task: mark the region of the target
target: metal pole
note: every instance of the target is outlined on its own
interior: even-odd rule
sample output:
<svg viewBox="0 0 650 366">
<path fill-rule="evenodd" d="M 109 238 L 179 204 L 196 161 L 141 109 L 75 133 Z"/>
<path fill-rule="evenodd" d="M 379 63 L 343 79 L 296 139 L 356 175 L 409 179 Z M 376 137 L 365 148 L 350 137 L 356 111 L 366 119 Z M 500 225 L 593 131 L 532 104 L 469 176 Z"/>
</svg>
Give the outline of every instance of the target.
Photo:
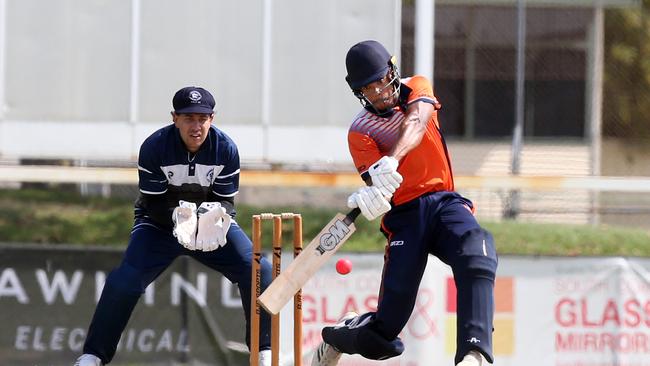
<svg viewBox="0 0 650 366">
<path fill-rule="evenodd" d="M 591 157 L 591 174 L 597 176 L 601 175 L 601 139 L 603 86 L 604 60 L 604 12 L 601 4 L 595 10 L 592 32 L 592 52 L 590 64 L 591 80 L 591 95 L 589 116 L 590 118 L 590 138 L 592 146 Z"/>
<path fill-rule="evenodd" d="M 433 64 L 434 42 L 434 0 L 416 0 L 415 7 L 415 65 L 414 69 L 415 73 L 427 77 L 433 84 Z"/>
<path fill-rule="evenodd" d="M 475 126 L 476 122 L 475 117 L 476 100 L 475 96 L 476 84 L 476 48 L 477 30 L 475 24 L 475 9 L 468 9 L 469 14 L 468 18 L 469 24 L 468 36 L 465 42 L 465 75 L 464 82 L 465 86 L 464 95 L 464 138 L 469 140 L 474 138 L 475 134 Z"/>
<path fill-rule="evenodd" d="M 5 84 L 6 60 L 5 56 L 6 52 L 6 26 L 7 22 L 6 7 L 6 0 L 0 0 L 0 121 L 4 121 L 5 107 L 6 109 L 5 92 L 6 85 Z M 1 148 L 0 153 L 1 155 Z"/>
<path fill-rule="evenodd" d="M 135 157 L 138 153 L 137 146 L 138 145 L 136 129 L 136 123 L 139 117 L 139 91 L 140 75 L 139 71 L 140 55 L 140 21 L 141 0 L 132 0 L 131 27 L 131 37 L 130 78 L 129 123 L 131 130 L 131 137 L 132 141 L 131 146 L 131 155 Z"/>
<path fill-rule="evenodd" d="M 180 312 L 180 323 L 181 333 L 184 332 L 189 335 L 190 334 L 189 325 L 189 315 L 188 296 L 185 291 L 181 291 L 180 306 L 179 308 Z M 188 278 L 189 270 L 189 259 L 186 257 L 180 257 L 180 270 L 184 278 Z M 189 350 L 186 348 L 184 348 L 178 357 L 180 363 L 184 364 L 188 362 L 189 358 Z"/>
<path fill-rule="evenodd" d="M 269 133 L 269 129 L 271 121 L 271 84 L 272 80 L 271 75 L 272 71 L 271 67 L 272 63 L 272 0 L 263 0 L 262 23 L 262 57 L 261 108 L 262 138 L 262 156 L 263 160 L 269 160 L 270 142 Z"/>
<path fill-rule="evenodd" d="M 604 13 L 602 5 L 595 5 L 592 21 L 589 30 L 587 38 L 587 47 L 586 52 L 587 56 L 586 85 L 586 124 L 588 128 L 587 132 L 590 145 L 590 174 L 593 176 L 601 176 L 602 133 L 601 131 L 602 119 L 603 75 L 604 71 Z M 598 192 L 594 191 L 590 192 L 591 208 L 590 222 L 594 225 L 598 224 L 600 221 L 598 210 Z"/>
<path fill-rule="evenodd" d="M 401 55 L 401 43 L 402 35 L 401 31 L 402 19 L 402 1 L 400 0 L 394 1 L 393 22 L 394 29 L 393 31 L 394 35 L 393 40 L 393 45 L 394 55 L 398 55 L 398 67 L 403 67 L 402 63 L 400 59 L 399 55 Z"/>
<path fill-rule="evenodd" d="M 512 145 L 511 170 L 512 175 L 520 175 L 521 156 L 523 140 L 524 112 L 525 94 L 525 57 L 526 17 L 526 10 L 524 0 L 517 0 L 517 35 L 516 58 L 515 110 L 515 124 L 513 132 Z M 515 190 L 511 191 L 507 206 L 504 213 L 504 218 L 515 219 L 519 212 L 519 192 Z"/>
</svg>

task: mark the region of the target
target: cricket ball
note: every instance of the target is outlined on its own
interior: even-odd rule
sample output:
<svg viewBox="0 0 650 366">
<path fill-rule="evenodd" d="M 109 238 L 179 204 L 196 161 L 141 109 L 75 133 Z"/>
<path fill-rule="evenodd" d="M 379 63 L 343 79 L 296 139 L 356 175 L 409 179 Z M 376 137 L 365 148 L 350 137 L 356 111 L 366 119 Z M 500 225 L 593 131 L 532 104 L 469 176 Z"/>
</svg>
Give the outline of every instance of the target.
<svg viewBox="0 0 650 366">
<path fill-rule="evenodd" d="M 352 263 L 350 260 L 346 259 L 339 259 L 336 263 L 336 270 L 339 274 L 344 275 L 345 275 L 351 272 L 352 268 Z"/>
</svg>

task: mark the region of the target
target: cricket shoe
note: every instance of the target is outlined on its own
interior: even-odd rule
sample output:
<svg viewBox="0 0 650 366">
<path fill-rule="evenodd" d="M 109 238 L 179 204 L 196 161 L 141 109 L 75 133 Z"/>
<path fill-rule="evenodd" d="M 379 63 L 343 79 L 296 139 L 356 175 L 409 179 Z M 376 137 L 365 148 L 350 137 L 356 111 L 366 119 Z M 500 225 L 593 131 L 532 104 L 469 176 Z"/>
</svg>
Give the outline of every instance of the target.
<svg viewBox="0 0 650 366">
<path fill-rule="evenodd" d="M 318 346 L 315 351 L 312 359 L 311 366 L 336 366 L 342 355 L 336 348 L 330 345 L 323 341 Z M 348 320 L 352 319 L 358 316 L 358 314 L 354 312 L 348 312 L 340 319 L 336 326 L 344 326 Z"/>
<path fill-rule="evenodd" d="M 74 364 L 74 366 L 102 366 L 102 363 L 100 359 L 94 355 L 90 354 L 84 354 L 78 358 Z"/>
<path fill-rule="evenodd" d="M 459 366 L 481 366 L 482 364 L 483 357 L 482 356 L 479 352 L 475 351 L 469 351 L 465 356 L 461 362 L 456 365 Z"/>
</svg>

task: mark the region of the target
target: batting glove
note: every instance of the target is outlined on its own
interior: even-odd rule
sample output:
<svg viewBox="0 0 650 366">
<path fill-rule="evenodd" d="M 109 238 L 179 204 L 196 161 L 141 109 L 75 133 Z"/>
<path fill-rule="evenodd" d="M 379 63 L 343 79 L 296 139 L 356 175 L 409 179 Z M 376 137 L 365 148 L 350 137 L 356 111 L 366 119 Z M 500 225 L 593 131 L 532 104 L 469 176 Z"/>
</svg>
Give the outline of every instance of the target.
<svg viewBox="0 0 650 366">
<path fill-rule="evenodd" d="M 225 208 L 218 202 L 203 202 L 198 209 L 198 231 L 196 241 L 196 250 L 212 251 L 226 244 L 226 235 L 231 224 L 232 217 L 227 213 Z"/>
<path fill-rule="evenodd" d="M 394 192 L 398 189 L 404 178 L 397 171 L 399 163 L 395 158 L 388 156 L 384 156 L 373 164 L 368 170 L 368 172 L 372 180 L 372 185 L 378 188 L 383 195 L 388 199 L 392 197 Z"/>
<path fill-rule="evenodd" d="M 196 244 L 195 240 L 197 228 L 197 214 L 196 203 L 184 201 L 181 200 L 178 207 L 173 210 L 172 219 L 174 223 L 173 235 L 177 238 L 179 243 L 188 249 L 194 250 Z"/>
<path fill-rule="evenodd" d="M 367 220 L 371 221 L 387 212 L 391 209 L 391 205 L 378 188 L 373 186 L 367 186 L 361 188 L 349 196 L 347 204 L 349 208 L 359 208 Z"/>
</svg>

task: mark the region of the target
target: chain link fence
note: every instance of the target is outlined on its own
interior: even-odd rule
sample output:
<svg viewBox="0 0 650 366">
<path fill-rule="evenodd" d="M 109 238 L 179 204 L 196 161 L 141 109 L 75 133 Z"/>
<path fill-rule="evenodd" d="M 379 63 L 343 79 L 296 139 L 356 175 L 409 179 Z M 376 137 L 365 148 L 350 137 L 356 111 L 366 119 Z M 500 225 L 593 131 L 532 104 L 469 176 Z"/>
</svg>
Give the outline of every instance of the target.
<svg viewBox="0 0 650 366">
<path fill-rule="evenodd" d="M 580 176 L 598 174 L 605 176 L 650 176 L 650 72 L 650 0 L 638 1 L 572 2 L 523 2 L 524 27 L 518 27 L 518 1 L 498 3 L 484 1 L 436 2 L 435 12 L 434 91 L 443 105 L 440 120 L 450 148 L 456 175 L 511 175 L 514 161 L 512 143 L 516 117 L 517 45 L 518 32 L 524 32 L 523 148 L 517 157 L 521 163 L 520 174 L 524 176 Z M 484 215 L 492 219 L 499 219 L 510 214 L 522 220 L 580 223 L 604 223 L 646 226 L 650 212 L 650 198 L 647 192 L 626 193 L 610 191 L 603 193 L 586 190 L 532 192 L 520 191 L 471 189 L 464 192 L 480 204 Z M 406 76 L 413 75 L 416 51 L 415 28 L 416 1 L 402 1 L 402 18 L 401 71 Z M 603 88 L 601 105 L 596 82 L 602 75 Z M 590 116 L 594 106 L 601 110 L 602 120 Z M 601 14 L 598 9 L 599 4 L 604 6 Z"/>
</svg>

